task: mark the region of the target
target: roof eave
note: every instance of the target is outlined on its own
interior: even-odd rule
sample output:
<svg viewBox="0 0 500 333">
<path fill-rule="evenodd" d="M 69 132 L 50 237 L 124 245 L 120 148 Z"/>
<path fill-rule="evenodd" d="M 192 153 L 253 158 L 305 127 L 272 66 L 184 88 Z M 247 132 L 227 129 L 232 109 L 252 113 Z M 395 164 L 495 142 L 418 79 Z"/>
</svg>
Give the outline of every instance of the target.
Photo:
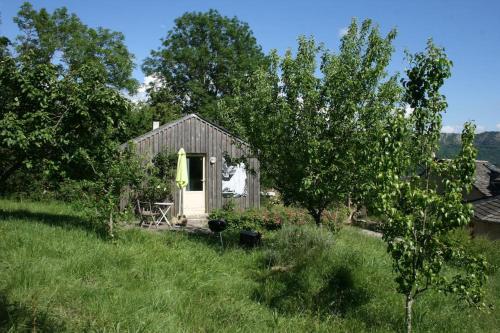
<svg viewBox="0 0 500 333">
<path fill-rule="evenodd" d="M 177 124 L 191 118 L 196 118 L 199 120 L 217 128 L 221 131 L 230 136 L 235 140 L 244 145 L 250 148 L 250 145 L 242 139 L 233 134 L 226 129 L 219 125 L 211 121 L 205 119 L 195 113 L 191 113 L 184 116 L 174 121 L 165 124 L 158 127 L 158 128 L 145 133 L 137 137 L 131 139 L 124 143 L 120 145 L 120 148 L 124 149 L 129 142 L 133 142 L 136 143 L 142 139 L 150 136 L 154 134 Z"/>
</svg>

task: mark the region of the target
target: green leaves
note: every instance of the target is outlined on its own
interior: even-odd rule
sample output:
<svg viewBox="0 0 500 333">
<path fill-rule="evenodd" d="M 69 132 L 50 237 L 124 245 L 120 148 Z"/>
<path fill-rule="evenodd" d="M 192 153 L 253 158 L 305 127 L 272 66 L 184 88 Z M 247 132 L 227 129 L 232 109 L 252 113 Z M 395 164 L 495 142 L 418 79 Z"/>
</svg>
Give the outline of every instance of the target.
<svg viewBox="0 0 500 333">
<path fill-rule="evenodd" d="M 472 214 L 471 207 L 463 203 L 462 195 L 470 190 L 474 173 L 476 152 L 473 146 L 474 126 L 466 123 L 462 135 L 462 150 L 455 160 L 435 160 L 441 128 L 441 117 L 447 105 L 445 97 L 440 94 L 440 88 L 450 75 L 451 62 L 447 58 L 443 49 L 437 48 L 430 39 L 425 52 L 409 55 L 410 67 L 406 72 L 407 77 L 401 80 L 404 90 L 402 107 L 409 106 L 413 110 L 408 116 L 401 108 L 394 118 L 389 120 L 377 146 L 381 152 L 371 160 L 376 172 L 375 182 L 371 185 L 371 209 L 387 219 L 383 226 L 384 238 L 388 245 L 388 250 L 394 261 L 394 269 L 397 275 L 398 291 L 402 293 L 412 302 L 419 294 L 432 287 L 456 294 L 470 304 L 480 304 L 482 297 L 482 288 L 485 279 L 486 265 L 482 259 L 468 256 L 455 244 L 449 242 L 447 237 L 452 230 L 466 226 Z M 464 271 L 456 274 L 451 281 L 442 274 L 443 267 L 459 261 Z"/>
<path fill-rule="evenodd" d="M 1 162 L 2 172 L 1 183 L 11 175 L 7 171 L 18 168 L 23 165 L 37 171 L 54 171 L 56 178 L 62 175 L 77 178 L 95 178 L 94 168 L 98 168 L 113 148 L 122 130 L 120 124 L 128 109 L 128 102 L 116 91 L 101 80 L 101 69 L 85 65 L 61 77 L 55 65 L 47 64 L 27 64 L 7 55 L 0 61 L 0 84 L 3 88 L 0 92 L 1 107 L 0 112 L 0 140 L 3 156 L 9 156 Z M 88 163 L 87 156 L 91 160 L 92 165 Z"/>
<path fill-rule="evenodd" d="M 202 13 L 194 12 L 185 14 L 175 20 L 175 26 L 162 41 L 161 47 L 151 52 L 151 56 L 146 59 L 142 67 L 146 75 L 153 75 L 162 81 L 162 86 L 157 89 L 150 89 L 151 104 L 158 109 L 158 113 L 166 105 L 173 105 L 181 109 L 183 113 L 197 112 L 209 119 L 215 120 L 223 126 L 230 125 L 237 117 L 231 113 L 239 112 L 234 106 L 237 102 L 240 92 L 246 91 L 246 80 L 265 60 L 263 53 L 247 24 L 236 19 L 223 16 L 214 10 Z M 236 126 L 235 130 L 240 129 Z"/>
<path fill-rule="evenodd" d="M 16 38 L 14 46 L 19 55 L 21 60 L 27 64 L 54 64 L 58 71 L 63 75 L 80 70 L 82 66 L 89 65 L 101 71 L 102 75 L 98 80 L 119 89 L 125 89 L 130 92 L 135 92 L 138 85 L 137 81 L 131 77 L 134 66 L 134 57 L 128 50 L 124 43 L 124 34 L 100 27 L 96 29 L 84 25 L 75 14 L 70 14 L 65 7 L 59 8 L 50 13 L 44 8 L 36 11 L 30 3 L 24 2 L 14 20 L 22 33 Z"/>
<path fill-rule="evenodd" d="M 343 39 L 339 53 L 335 54 L 316 44 L 312 38 L 299 37 L 296 55 L 289 50 L 282 59 L 274 51 L 268 56 L 269 62 L 267 67 L 258 70 L 249 78 L 249 88 L 242 99 L 240 114 L 249 140 L 261 163 L 261 170 L 281 192 L 286 202 L 299 204 L 305 207 L 317 218 L 326 207 L 335 203 L 345 202 L 350 198 L 355 202 L 360 202 L 372 174 L 371 155 L 377 154 L 372 143 L 377 141 L 397 104 L 401 91 L 393 77 L 386 80 L 385 70 L 393 50 L 391 43 L 395 35 L 393 31 L 386 37 L 381 37 L 377 29 L 368 21 L 363 22 L 360 28 L 354 20 L 348 33 Z M 321 59 L 320 68 L 323 76 L 317 77 L 317 59 Z"/>
<path fill-rule="evenodd" d="M 83 24 L 76 15 L 68 13 L 67 8 L 59 8 L 50 13 L 46 9 L 35 10 L 30 3 L 24 3 L 14 20 L 18 25 L 21 32 L 12 45 L 16 52 L 12 57 L 9 40 L 2 39 L 0 65 L 0 152 L 7 157 L 0 162 L 0 183 L 5 187 L 5 182 L 19 167 L 30 167 L 30 173 L 51 174 L 55 177 L 94 178 L 115 146 L 117 140 L 123 140 L 123 120 L 130 106 L 117 89 L 135 90 L 137 83 L 131 77 L 133 66 L 133 57 L 124 46 L 124 35 L 102 28 L 92 29 Z"/>
</svg>

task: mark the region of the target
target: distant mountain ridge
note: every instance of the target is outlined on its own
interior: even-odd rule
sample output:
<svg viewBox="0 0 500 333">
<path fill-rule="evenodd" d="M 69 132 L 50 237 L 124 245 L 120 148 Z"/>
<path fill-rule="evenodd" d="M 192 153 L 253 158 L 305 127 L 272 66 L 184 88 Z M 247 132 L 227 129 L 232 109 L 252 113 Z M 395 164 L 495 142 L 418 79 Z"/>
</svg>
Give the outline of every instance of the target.
<svg viewBox="0 0 500 333">
<path fill-rule="evenodd" d="M 476 134 L 474 144 L 478 151 L 477 160 L 486 160 L 500 167 L 500 132 L 496 131 L 489 131 Z M 450 158 L 455 156 L 459 152 L 461 145 L 461 138 L 459 133 L 442 133 L 440 140 L 440 149 L 438 153 L 438 158 Z"/>
</svg>

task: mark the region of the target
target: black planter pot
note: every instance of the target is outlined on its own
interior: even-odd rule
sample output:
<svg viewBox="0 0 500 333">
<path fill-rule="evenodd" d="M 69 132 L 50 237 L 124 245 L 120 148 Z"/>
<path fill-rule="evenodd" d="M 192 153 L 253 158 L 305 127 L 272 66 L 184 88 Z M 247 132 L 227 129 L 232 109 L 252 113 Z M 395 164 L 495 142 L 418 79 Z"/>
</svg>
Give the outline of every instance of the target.
<svg viewBox="0 0 500 333">
<path fill-rule="evenodd" d="M 209 220 L 208 223 L 209 229 L 213 232 L 220 232 L 224 231 L 227 227 L 227 223 L 225 220 L 221 219 L 219 220 Z"/>
<path fill-rule="evenodd" d="M 243 230 L 241 231 L 240 232 L 240 244 L 241 246 L 252 247 L 259 245 L 261 242 L 261 237 L 262 237 L 261 233 L 254 231 Z"/>
</svg>

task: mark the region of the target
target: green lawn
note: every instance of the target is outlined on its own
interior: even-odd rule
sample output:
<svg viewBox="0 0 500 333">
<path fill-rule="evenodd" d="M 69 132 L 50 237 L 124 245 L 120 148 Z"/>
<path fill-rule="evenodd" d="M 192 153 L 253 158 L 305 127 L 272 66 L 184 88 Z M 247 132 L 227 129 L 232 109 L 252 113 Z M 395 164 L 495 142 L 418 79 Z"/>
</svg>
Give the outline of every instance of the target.
<svg viewBox="0 0 500 333">
<path fill-rule="evenodd" d="M 57 203 L 37 203 L 0 200 L 0 332 L 36 331 L 57 332 L 63 331 L 140 332 L 383 332 L 400 330 L 403 325 L 403 298 L 395 292 L 390 260 L 385 252 L 383 241 L 362 235 L 358 230 L 346 227 L 338 234 L 333 255 L 349 278 L 349 283 L 343 284 L 347 295 L 356 295 L 356 300 L 347 302 L 341 311 L 329 314 L 306 311 L 299 313 L 282 313 L 259 301 L 259 273 L 262 268 L 263 249 L 245 250 L 230 242 L 227 249 L 222 252 L 215 238 L 170 232 L 155 233 L 144 230 L 127 230 L 122 232 L 120 240 L 114 243 L 102 239 L 84 227 L 84 222 L 70 207 Z M 418 332 L 494 332 L 500 330 L 500 315 L 496 307 L 488 314 L 456 304 L 454 298 L 431 292 L 417 302 L 415 310 L 415 327 Z M 498 272 L 490 277 L 487 290 L 488 302 L 500 307 L 500 277 Z M 497 261 L 500 256 L 499 244 L 490 242 L 488 255 Z M 332 308 L 337 300 L 332 299 Z"/>
</svg>

